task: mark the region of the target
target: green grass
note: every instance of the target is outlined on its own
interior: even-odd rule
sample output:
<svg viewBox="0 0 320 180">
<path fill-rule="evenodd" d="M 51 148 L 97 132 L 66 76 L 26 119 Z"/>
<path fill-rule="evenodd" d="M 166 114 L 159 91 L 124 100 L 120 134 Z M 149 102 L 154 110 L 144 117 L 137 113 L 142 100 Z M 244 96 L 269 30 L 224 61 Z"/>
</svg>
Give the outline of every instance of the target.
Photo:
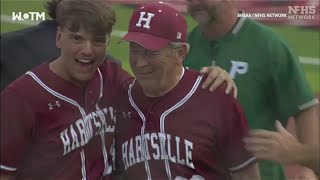
<svg viewBox="0 0 320 180">
<path fill-rule="evenodd" d="M 283 37 L 297 53 L 299 56 L 319 58 L 320 57 L 319 53 L 320 45 L 319 46 L 320 38 L 319 31 L 308 29 L 286 26 L 271 26 L 274 31 L 275 31 Z M 12 12 L 22 12 L 37 11 L 41 12 L 45 11 L 42 5 L 46 2 L 43 0 L 31 0 L 27 1 L 23 0 L 1 0 L 1 14 L 11 16 Z M 126 42 L 118 44 L 119 38 L 114 36 L 113 35 L 108 52 L 123 62 L 123 67 L 131 73 L 128 61 L 128 45 Z M 126 6 L 118 5 L 114 5 L 114 8 L 117 14 L 117 22 L 114 28 L 116 30 L 126 31 L 129 23 L 129 19 L 131 14 L 132 14 L 133 8 Z M 302 65 L 306 73 L 306 76 L 312 88 L 315 92 L 319 92 L 319 71 L 320 66 L 308 65 Z M 1 22 L 1 33 L 17 30 L 22 28 L 29 27 L 27 25 L 4 23 L 6 22 Z M 188 26 L 189 24 L 189 31 L 197 24 L 187 15 Z M 50 18 L 47 14 L 45 18 Z"/>
<path fill-rule="evenodd" d="M 318 92 L 319 94 L 320 90 L 319 92 L 320 87 L 319 82 L 320 70 L 320 66 L 318 65 L 319 66 L 309 65 L 303 65 L 306 75 L 307 78 L 310 84 L 312 89 L 314 92 Z"/>
<path fill-rule="evenodd" d="M 320 50 L 319 52 L 320 46 L 320 40 L 319 29 L 318 31 L 310 29 L 303 28 L 299 28 L 287 26 L 281 27 L 272 26 L 273 30 L 275 31 L 282 36 L 297 53 L 299 56 L 310 57 L 315 57 L 319 58 L 320 56 Z"/>
</svg>

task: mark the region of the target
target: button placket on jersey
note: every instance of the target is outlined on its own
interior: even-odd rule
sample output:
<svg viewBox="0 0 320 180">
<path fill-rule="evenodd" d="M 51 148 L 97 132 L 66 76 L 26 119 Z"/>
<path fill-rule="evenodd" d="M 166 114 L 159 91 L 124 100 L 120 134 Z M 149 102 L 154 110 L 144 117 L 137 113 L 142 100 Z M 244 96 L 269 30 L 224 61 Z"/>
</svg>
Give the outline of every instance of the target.
<svg viewBox="0 0 320 180">
<path fill-rule="evenodd" d="M 211 42 L 210 44 L 210 48 L 212 59 L 211 65 L 216 66 L 218 62 L 217 63 L 218 59 L 218 50 L 220 49 L 220 45 L 222 45 L 218 42 Z"/>
<path fill-rule="evenodd" d="M 146 118 L 146 130 L 151 131 L 159 131 L 159 129 L 156 129 L 155 122 L 156 124 L 157 113 L 156 115 L 154 105 L 155 104 L 151 105 L 147 113 Z"/>
<path fill-rule="evenodd" d="M 146 119 L 146 130 L 156 132 L 160 132 L 160 125 L 159 127 L 160 121 L 160 117 L 159 112 L 158 114 L 160 108 L 157 105 L 161 102 L 161 98 L 157 98 L 159 99 L 154 100 L 150 105 L 147 112 L 145 117 Z"/>
</svg>

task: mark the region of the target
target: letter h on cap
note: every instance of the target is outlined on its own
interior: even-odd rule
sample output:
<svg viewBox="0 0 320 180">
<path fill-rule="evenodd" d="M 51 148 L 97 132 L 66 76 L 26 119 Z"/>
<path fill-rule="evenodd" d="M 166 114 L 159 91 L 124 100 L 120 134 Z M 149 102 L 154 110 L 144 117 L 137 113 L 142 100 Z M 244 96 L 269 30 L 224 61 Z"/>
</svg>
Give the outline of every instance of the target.
<svg viewBox="0 0 320 180">
<path fill-rule="evenodd" d="M 151 13 L 147 13 L 147 17 L 146 18 L 144 17 L 146 13 L 147 12 L 140 12 L 140 16 L 137 24 L 136 25 L 136 26 L 141 27 L 142 24 L 140 23 L 143 21 L 145 22 L 143 26 L 143 28 L 151 29 L 150 28 L 150 23 L 153 16 L 154 18 L 155 14 Z"/>
</svg>

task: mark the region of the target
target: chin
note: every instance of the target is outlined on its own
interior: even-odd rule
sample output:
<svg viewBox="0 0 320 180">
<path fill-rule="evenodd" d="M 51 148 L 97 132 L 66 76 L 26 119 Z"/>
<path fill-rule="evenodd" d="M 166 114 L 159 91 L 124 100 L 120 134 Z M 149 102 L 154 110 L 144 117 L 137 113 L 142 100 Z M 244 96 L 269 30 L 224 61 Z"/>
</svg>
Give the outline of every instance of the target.
<svg viewBox="0 0 320 180">
<path fill-rule="evenodd" d="M 156 87 L 157 84 L 152 80 L 148 79 L 137 79 L 137 80 L 141 87 L 151 89 L 149 88 Z"/>
</svg>

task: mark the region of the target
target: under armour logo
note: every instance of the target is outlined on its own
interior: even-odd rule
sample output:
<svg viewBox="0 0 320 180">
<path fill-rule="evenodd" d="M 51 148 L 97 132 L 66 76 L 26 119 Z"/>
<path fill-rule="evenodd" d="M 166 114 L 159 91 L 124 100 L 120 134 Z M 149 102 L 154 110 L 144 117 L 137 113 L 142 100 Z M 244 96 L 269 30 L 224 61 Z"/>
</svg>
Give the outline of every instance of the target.
<svg viewBox="0 0 320 180">
<path fill-rule="evenodd" d="M 49 110 L 53 110 L 54 107 L 58 107 L 57 108 L 61 106 L 61 105 L 59 101 L 55 101 L 55 103 L 48 103 Z"/>
<path fill-rule="evenodd" d="M 142 24 L 141 24 L 143 20 L 145 22 L 143 26 L 145 28 L 150 29 L 150 26 L 151 18 L 155 16 L 155 14 L 149 13 L 147 13 L 147 17 L 146 18 L 144 17 L 146 13 L 147 12 L 140 12 L 140 17 L 138 23 L 137 22 L 136 26 L 141 27 Z"/>
<path fill-rule="evenodd" d="M 131 112 L 122 112 L 123 116 L 123 118 L 131 118 Z"/>
</svg>

